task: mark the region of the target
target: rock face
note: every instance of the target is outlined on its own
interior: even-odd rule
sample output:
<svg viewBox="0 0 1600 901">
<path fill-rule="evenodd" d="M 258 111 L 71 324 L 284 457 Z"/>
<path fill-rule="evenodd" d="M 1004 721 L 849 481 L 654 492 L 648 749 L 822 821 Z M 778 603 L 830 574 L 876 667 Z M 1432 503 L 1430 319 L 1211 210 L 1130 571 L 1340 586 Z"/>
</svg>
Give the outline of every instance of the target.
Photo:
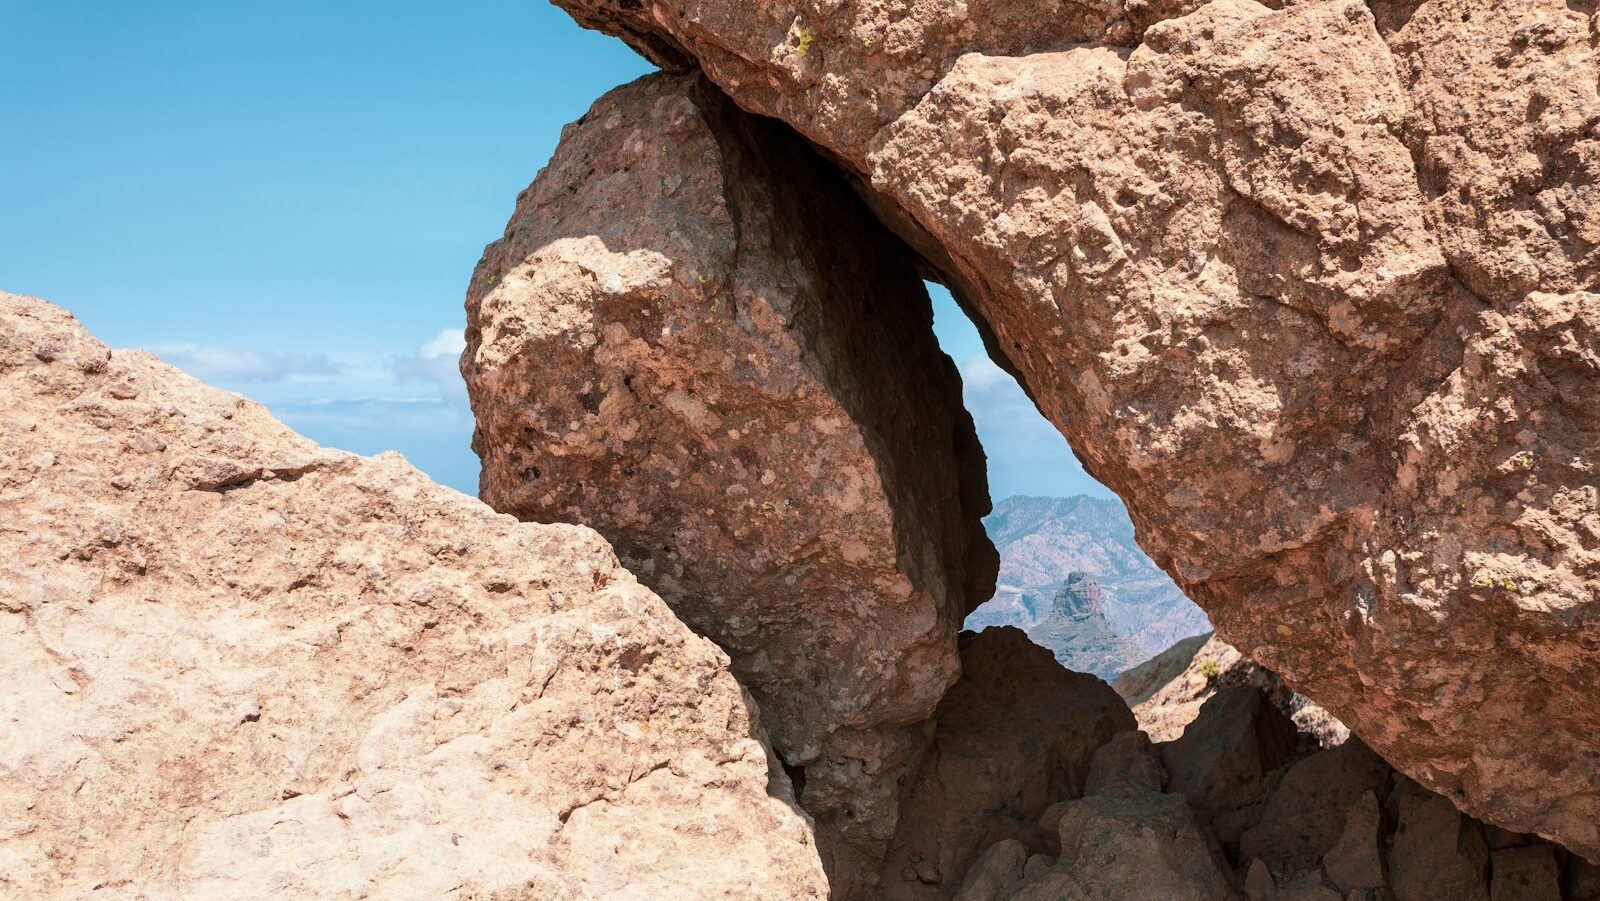
<svg viewBox="0 0 1600 901">
<path fill-rule="evenodd" d="M 637 583 L 595 533 L 572 525 L 526 525 L 428 480 L 392 454 L 370 459 L 324 450 L 284 428 L 256 404 L 200 384 L 141 352 L 108 351 L 61 310 L 35 299 L 0 293 L 0 672 L 0 895 L 9 898 L 296 898 L 449 896 L 515 899 L 827 897 L 827 886 L 805 817 L 784 800 L 788 783 L 761 745 L 758 723 L 722 652 L 684 627 L 660 599 Z"/>
<path fill-rule="evenodd" d="M 1148 558 L 1135 541 L 1134 527 L 1121 503 L 1111 500 L 1081 495 L 1065 498 L 1016 496 L 997 502 L 993 513 L 983 520 L 1001 558 L 996 596 L 967 617 L 966 628 L 980 631 L 990 625 L 1012 625 L 1026 629 L 1039 623 L 1049 612 L 1054 598 L 1073 572 L 1091 575 L 1103 588 L 1103 609 L 1111 627 L 1141 649 L 1144 657 L 1164 650 L 1178 640 L 1211 630 L 1203 612 Z"/>
<path fill-rule="evenodd" d="M 984 465 L 953 364 L 939 351 L 931 329 L 931 307 L 909 251 L 878 224 L 837 174 L 783 127 L 742 113 L 715 89 L 692 75 L 656 75 L 616 90 L 567 131 L 552 163 L 522 196 L 504 238 L 489 248 L 472 281 L 464 370 L 479 426 L 474 446 L 483 458 L 482 497 L 497 509 L 525 519 L 581 522 L 602 532 L 628 566 L 694 628 L 728 650 L 736 673 L 758 698 L 776 750 L 799 777 L 801 803 L 815 816 L 835 890 L 845 898 L 876 874 L 894 830 L 899 794 L 929 740 L 928 718 L 958 673 L 955 636 L 963 616 L 991 593 L 997 560 L 980 522 L 988 507 Z"/>
<path fill-rule="evenodd" d="M 890 901 L 949 898 L 956 893 L 977 856 L 996 842 L 1019 841 L 1027 852 L 1042 853 L 1055 843 L 1038 821 L 1050 806 L 1082 795 L 1096 751 L 1113 737 L 1134 728 L 1133 718 L 1118 696 L 1097 678 L 1063 669 L 1050 655 L 1015 628 L 1000 627 L 962 635 L 962 677 L 938 706 L 934 742 L 907 797 L 878 897 Z"/>
<path fill-rule="evenodd" d="M 1141 732 L 1124 732 L 1102 746 L 1092 758 L 1082 798 L 1052 806 L 1040 820 L 1058 839 L 1057 847 L 1034 853 L 1015 838 L 999 842 L 977 857 L 957 901 L 1144 901 L 1155 898 L 1246 899 L 1250 901 L 1351 901 L 1355 899 L 1578 899 L 1592 896 L 1600 870 L 1547 841 L 1494 829 L 1461 814 L 1450 802 L 1399 775 L 1358 740 L 1320 751 L 1306 734 L 1283 742 L 1286 721 L 1264 693 L 1238 685 L 1218 693 L 1180 740 L 1152 746 Z"/>
<path fill-rule="evenodd" d="M 1103 590 L 1094 578 L 1082 573 L 1072 573 L 1058 591 L 1045 618 L 1026 630 L 1029 638 L 1037 644 L 1051 651 L 1062 665 L 1074 671 L 1090 673 L 1108 681 L 1145 659 L 1145 655 L 1127 639 L 1115 630 L 1105 615 Z"/>
<path fill-rule="evenodd" d="M 812 3 L 735 0 L 561 0 L 581 22 L 620 35 L 665 64 L 697 64 L 745 108 L 788 121 L 851 172 L 881 217 L 917 248 L 986 329 L 991 352 L 1017 375 L 1094 475 L 1125 499 L 1145 548 L 1208 612 L 1223 636 L 1347 722 L 1403 770 L 1477 814 L 1517 831 L 1538 831 L 1600 860 L 1600 578 L 1600 359 L 1600 22 L 1592 3 L 1545 0 L 1503 4 L 1458 0 L 1309 0 L 1274 9 L 1248 0 L 1043 3 Z"/>
<path fill-rule="evenodd" d="M 1310 735 L 1320 747 L 1335 747 L 1349 738 L 1349 730 L 1328 712 L 1288 687 L 1279 677 L 1240 654 L 1238 650 L 1210 633 L 1181 641 L 1159 655 L 1121 674 L 1112 686 L 1132 708 L 1141 728 L 1158 742 L 1177 739 L 1199 714 L 1203 705 L 1219 691 L 1231 686 L 1248 686 L 1263 691 L 1281 713 L 1290 718 L 1300 732 Z"/>
</svg>

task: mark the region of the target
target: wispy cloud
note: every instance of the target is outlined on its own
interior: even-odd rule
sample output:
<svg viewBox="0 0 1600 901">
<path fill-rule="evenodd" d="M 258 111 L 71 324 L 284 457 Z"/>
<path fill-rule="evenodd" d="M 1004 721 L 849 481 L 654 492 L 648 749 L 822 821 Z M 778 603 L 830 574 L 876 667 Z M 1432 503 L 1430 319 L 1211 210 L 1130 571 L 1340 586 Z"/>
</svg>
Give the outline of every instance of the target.
<svg viewBox="0 0 1600 901">
<path fill-rule="evenodd" d="M 1014 494 L 1061 495 L 1084 493 L 1107 495 L 1107 491 L 1085 474 L 1060 432 L 1040 413 L 1014 378 L 985 356 L 973 356 L 960 365 L 966 402 L 987 455 L 992 497 L 1000 498 Z"/>
<path fill-rule="evenodd" d="M 273 383 L 297 376 L 322 377 L 339 375 L 343 369 L 323 354 L 285 353 L 207 346 L 190 343 L 157 345 L 152 351 L 169 363 L 204 381 L 219 383 Z"/>
<path fill-rule="evenodd" d="M 466 346 L 463 328 L 445 328 L 420 347 L 417 353 L 393 358 L 391 369 L 396 378 L 406 381 L 432 384 L 438 388 L 441 397 L 452 403 L 466 404 L 466 389 L 459 370 L 459 358 Z"/>
</svg>

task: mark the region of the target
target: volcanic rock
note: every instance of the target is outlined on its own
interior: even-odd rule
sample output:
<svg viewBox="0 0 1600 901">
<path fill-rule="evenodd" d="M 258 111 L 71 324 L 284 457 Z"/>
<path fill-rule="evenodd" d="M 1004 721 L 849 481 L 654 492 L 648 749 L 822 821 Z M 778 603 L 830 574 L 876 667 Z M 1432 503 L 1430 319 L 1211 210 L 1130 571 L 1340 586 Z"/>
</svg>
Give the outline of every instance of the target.
<svg viewBox="0 0 1600 901">
<path fill-rule="evenodd" d="M 222 898 L 445 897 L 576 899 L 825 898 L 828 891 L 806 817 L 794 810 L 782 769 L 770 765 L 753 710 L 718 648 L 694 634 L 622 567 L 599 535 L 576 525 L 526 525 L 428 480 L 394 454 L 369 459 L 316 447 L 243 398 L 204 386 L 142 352 L 108 351 L 62 310 L 36 299 L 0 293 L 0 681 L 0 895 L 9 898 Z"/>
<path fill-rule="evenodd" d="M 1091 575 L 1102 589 L 1103 611 L 1112 628 L 1140 649 L 1141 657 L 1160 652 L 1182 638 L 1211 630 L 1204 614 L 1136 544 L 1134 527 L 1123 505 L 1114 500 L 1081 495 L 1063 498 L 1014 496 L 998 502 L 983 522 L 1001 557 L 996 596 L 967 617 L 966 628 L 979 631 L 990 625 L 1014 625 L 1027 630 L 1047 616 L 1056 595 L 1074 573 Z"/>
<path fill-rule="evenodd" d="M 1260 806 L 1273 788 L 1270 775 L 1292 759 L 1296 744 L 1294 725 L 1259 690 L 1246 686 L 1234 686 L 1223 689 L 1206 702 L 1197 718 L 1178 739 L 1160 746 L 1160 755 L 1168 776 L 1167 789 L 1184 795 L 1207 819 L 1213 831 L 1224 844 L 1235 845 L 1249 824 L 1260 820 Z"/>
<path fill-rule="evenodd" d="M 1483 835 L 1483 825 L 1462 816 L 1446 797 L 1417 795 L 1414 788 L 1412 796 L 1401 796 L 1399 819 L 1390 859 L 1390 869 L 1396 901 L 1487 901 L 1489 853 Z"/>
<path fill-rule="evenodd" d="M 1600 105 L 1600 16 L 1587 1 L 1311 0 L 1272 8 L 1249 0 L 1041 3 L 795 3 L 776 0 L 560 0 L 583 23 L 618 34 L 666 65 L 697 64 L 745 108 L 787 121 L 851 172 L 879 215 L 913 245 L 978 321 L 996 361 L 1014 373 L 1094 475 L 1126 501 L 1144 547 L 1210 615 L 1222 635 L 1350 725 L 1390 762 L 1473 812 L 1519 832 L 1540 832 L 1600 860 L 1600 555 L 1600 494 L 1594 450 L 1600 443 Z"/>
<path fill-rule="evenodd" d="M 1066 901 L 1162 899 L 1173 901 L 1224 901 L 1236 897 L 1220 854 L 1181 795 L 1144 792 L 1130 795 L 1089 797 L 1070 803 L 1059 825 L 1062 856 L 1051 868 L 1028 879 L 1012 893 L 999 896 L 1010 901 Z"/>
<path fill-rule="evenodd" d="M 1114 629 L 1105 614 L 1102 588 L 1094 578 L 1082 573 L 1072 573 L 1056 594 L 1049 613 L 1039 622 L 1026 629 L 1028 637 L 1037 644 L 1051 651 L 1062 665 L 1077 672 L 1085 672 L 1109 680 L 1146 659 L 1142 651 Z"/>
<path fill-rule="evenodd" d="M 1039 822 L 1047 807 L 1081 795 L 1097 750 L 1111 738 L 1134 728 L 1133 716 L 1113 691 L 1096 677 L 1064 670 L 1048 651 L 1031 643 L 1019 629 L 998 626 L 980 634 L 964 633 L 961 651 L 962 676 L 937 709 L 934 741 L 902 808 L 899 831 L 889 854 L 881 897 L 890 901 L 949 898 L 962 888 L 968 870 L 983 851 L 1004 840 L 1019 840 L 1029 853 L 1056 852 L 1054 829 L 1046 832 Z"/>
<path fill-rule="evenodd" d="M 1350 731 L 1323 709 L 1288 687 L 1280 678 L 1240 654 L 1238 650 L 1211 633 L 1182 641 L 1164 652 L 1120 675 L 1112 686 L 1132 707 L 1141 727 L 1156 741 L 1173 741 L 1197 717 L 1204 703 L 1223 687 L 1244 685 L 1262 690 L 1276 707 L 1293 721 L 1298 731 L 1315 739 L 1320 747 L 1334 747 L 1349 739 Z"/>
<path fill-rule="evenodd" d="M 1357 739 L 1301 760 L 1290 766 L 1272 790 L 1255 824 L 1243 832 L 1239 841 L 1240 857 L 1263 860 L 1279 882 L 1316 871 L 1338 845 L 1342 852 L 1326 864 L 1340 874 L 1333 879 L 1344 891 L 1382 886 L 1381 866 L 1376 858 L 1379 823 L 1375 792 L 1386 788 L 1391 768 Z"/>
<path fill-rule="evenodd" d="M 487 250 L 468 293 L 468 347 L 462 362 L 479 428 L 473 445 L 483 459 L 482 497 L 498 510 L 529 520 L 591 525 L 614 544 L 624 563 L 695 629 L 729 652 L 735 672 L 757 697 L 776 751 L 800 776 L 800 801 L 815 817 L 835 891 L 846 898 L 877 872 L 895 827 L 899 797 L 930 737 L 928 718 L 959 673 L 955 637 L 963 616 L 991 593 L 997 560 L 980 522 L 988 507 L 984 465 L 953 364 L 937 349 L 928 297 L 908 249 L 876 223 L 838 174 L 784 127 L 743 113 L 712 87 L 693 75 L 653 75 L 609 94 L 565 134 L 553 160 L 521 198 L 504 237 Z"/>
</svg>

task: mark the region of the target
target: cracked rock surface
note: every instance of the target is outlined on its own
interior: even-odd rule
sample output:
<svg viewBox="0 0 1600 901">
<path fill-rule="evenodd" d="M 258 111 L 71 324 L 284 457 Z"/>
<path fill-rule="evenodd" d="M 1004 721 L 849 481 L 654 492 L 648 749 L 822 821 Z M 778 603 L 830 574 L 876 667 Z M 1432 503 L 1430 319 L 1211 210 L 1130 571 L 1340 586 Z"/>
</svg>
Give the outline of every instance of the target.
<svg viewBox="0 0 1600 901">
<path fill-rule="evenodd" d="M 879 216 L 920 253 L 979 320 L 998 363 L 1012 369 L 1096 477 L 1125 499 L 1144 547 L 1208 612 L 1222 637 L 1328 709 L 1403 771 L 1473 814 L 1520 832 L 1537 832 L 1600 860 L 1600 533 L 1600 16 L 1591 0 L 1372 0 L 1026 3 L 829 0 L 560 0 L 581 23 L 620 35 L 666 66 L 696 65 L 746 109 L 786 120 L 847 171 Z"/>
<path fill-rule="evenodd" d="M 60 309 L 36 299 L 0 293 L 0 755 L 0 895 L 9 898 L 222 898 L 447 897 L 511 899 L 826 898 L 827 888 L 807 821 L 786 799 L 787 779 L 770 764 L 752 708 L 718 648 L 693 633 L 624 569 L 599 535 L 576 525 L 526 525 L 427 479 L 394 454 L 369 459 L 318 448 L 239 396 L 204 386 L 143 352 L 109 351 Z"/>
<path fill-rule="evenodd" d="M 874 879 L 895 829 L 901 789 L 930 741 L 928 717 L 959 673 L 955 637 L 963 616 L 992 593 L 998 558 L 979 521 L 989 508 L 983 461 L 953 365 L 936 347 L 928 299 L 909 250 L 876 222 L 837 173 L 781 125 L 747 115 L 695 75 L 653 75 L 610 93 L 566 132 L 553 160 L 521 198 L 503 239 L 490 246 L 471 284 L 464 370 L 478 423 L 475 448 L 483 459 L 482 497 L 495 508 L 527 520 L 581 522 L 604 534 L 628 566 L 696 630 L 728 650 L 736 673 L 759 701 L 776 752 L 799 774 L 799 801 L 818 820 L 819 844 L 841 898 Z"/>
</svg>

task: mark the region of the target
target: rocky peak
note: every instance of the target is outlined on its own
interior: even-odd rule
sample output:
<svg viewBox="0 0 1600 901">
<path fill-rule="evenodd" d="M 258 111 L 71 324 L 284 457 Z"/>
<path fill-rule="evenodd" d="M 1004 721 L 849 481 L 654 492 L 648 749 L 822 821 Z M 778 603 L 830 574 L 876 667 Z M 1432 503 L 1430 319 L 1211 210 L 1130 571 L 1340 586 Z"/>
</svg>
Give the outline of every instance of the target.
<svg viewBox="0 0 1600 901">
<path fill-rule="evenodd" d="M 1055 595 L 1052 606 L 1053 615 L 1079 620 L 1104 616 L 1103 590 L 1099 582 L 1091 576 L 1084 573 L 1074 572 L 1069 575 L 1064 585 Z"/>
</svg>

